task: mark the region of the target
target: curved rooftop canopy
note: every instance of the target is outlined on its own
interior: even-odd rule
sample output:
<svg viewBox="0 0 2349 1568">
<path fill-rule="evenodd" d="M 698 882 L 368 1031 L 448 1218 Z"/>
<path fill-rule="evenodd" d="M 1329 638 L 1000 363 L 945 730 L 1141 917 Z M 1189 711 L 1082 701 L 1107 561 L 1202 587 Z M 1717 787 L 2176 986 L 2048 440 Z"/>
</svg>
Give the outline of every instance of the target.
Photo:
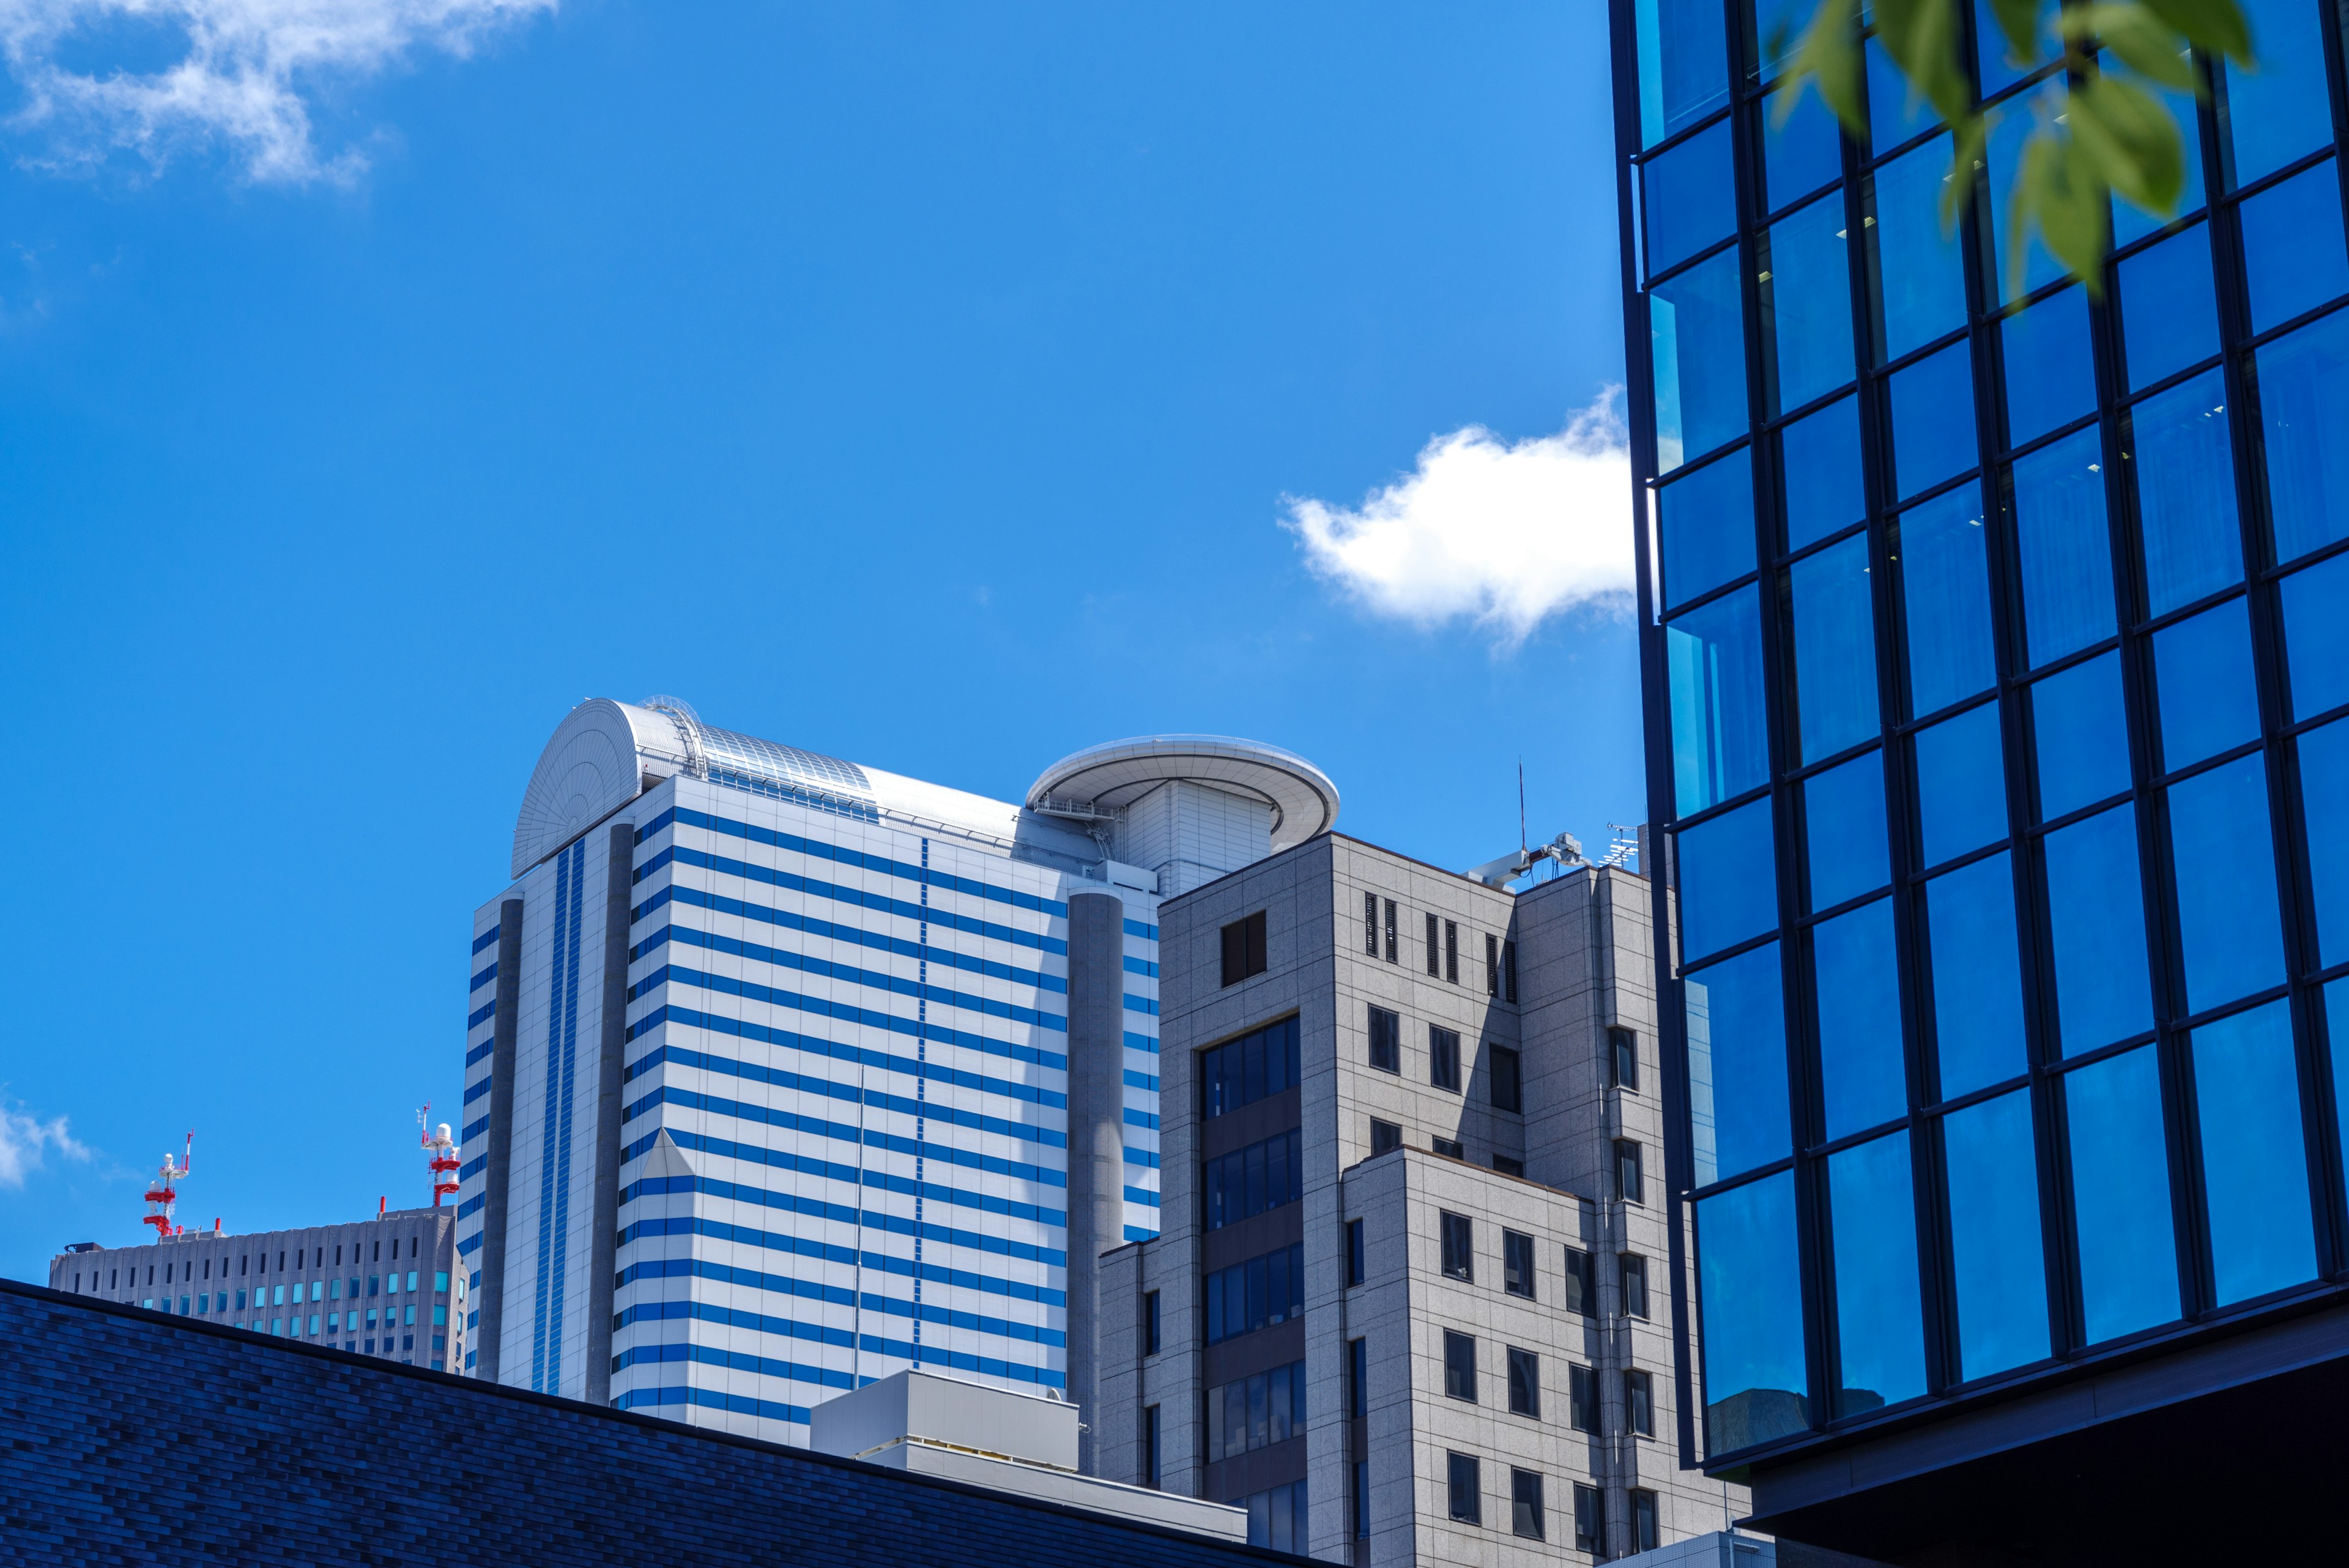
<svg viewBox="0 0 2349 1568">
<path fill-rule="evenodd" d="M 1188 781 L 1264 803 L 1273 809 L 1271 849 L 1284 850 L 1332 827 L 1340 811 L 1340 797 L 1334 783 L 1314 764 L 1281 748 L 1248 740 L 1214 735 L 1157 735 L 1110 742 L 1072 753 L 1046 770 L 1027 793 L 1025 804 L 1030 811 L 1044 811 L 1061 804 L 1119 810 L 1168 782 Z"/>
</svg>

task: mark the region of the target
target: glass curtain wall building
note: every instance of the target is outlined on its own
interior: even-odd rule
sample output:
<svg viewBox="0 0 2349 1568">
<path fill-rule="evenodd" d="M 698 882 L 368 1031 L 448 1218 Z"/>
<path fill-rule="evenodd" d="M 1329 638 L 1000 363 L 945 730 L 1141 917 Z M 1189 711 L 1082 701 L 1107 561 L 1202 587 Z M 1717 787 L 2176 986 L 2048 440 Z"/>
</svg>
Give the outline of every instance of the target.
<svg viewBox="0 0 2349 1568">
<path fill-rule="evenodd" d="M 1777 79 L 1811 6 L 1785 0 L 1615 0 L 1613 25 L 1651 816 L 1669 829 L 1680 940 L 1658 949 L 1670 1049 L 1682 1072 L 1672 1187 L 1694 1203 L 1704 1450 L 1718 1468 L 1882 1426 L 2336 1293 L 2349 1266 L 2340 1118 L 2348 1106 L 2349 836 L 2349 253 L 2343 241 L 2341 16 L 2321 0 L 2249 0 L 2259 71 L 2194 60 L 2209 95 L 2172 99 L 2189 131 L 2186 198 L 2167 225 L 2119 203 L 2100 295 L 2067 279 L 2042 248 L 2008 257 L 2007 205 L 2038 85 L 2011 68 L 1986 6 L 1965 20 L 1980 93 L 2001 112 L 1949 230 L 1940 220 L 1951 142 L 1868 42 L 1867 140 L 1848 139 L 1811 91 L 1786 111 Z"/>
</svg>

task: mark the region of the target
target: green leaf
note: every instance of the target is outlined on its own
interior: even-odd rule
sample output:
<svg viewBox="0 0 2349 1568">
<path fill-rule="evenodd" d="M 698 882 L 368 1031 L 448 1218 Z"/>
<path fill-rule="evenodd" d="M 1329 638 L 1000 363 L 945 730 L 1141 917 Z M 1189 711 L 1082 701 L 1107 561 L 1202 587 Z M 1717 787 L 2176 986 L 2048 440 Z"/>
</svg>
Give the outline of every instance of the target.
<svg viewBox="0 0 2349 1568">
<path fill-rule="evenodd" d="M 2180 91 L 2195 91 L 2199 87 L 2186 55 L 2184 39 L 2137 0 L 2103 0 L 2097 4 L 2065 10 L 2061 26 L 2065 38 L 2078 44 L 2095 36 L 2125 64 L 2158 84 Z"/>
<path fill-rule="evenodd" d="M 1970 114 L 1953 127 L 1952 173 L 1944 182 L 1939 208 L 1944 234 L 1953 233 L 1964 205 L 1975 190 L 1974 176 L 1994 117 Z"/>
<path fill-rule="evenodd" d="M 2208 53 L 2222 54 L 2246 68 L 2253 64 L 2250 26 L 2236 0 L 2139 0 L 2155 16 Z"/>
<path fill-rule="evenodd" d="M 2108 216 L 2104 182 L 2080 155 L 2076 142 L 2044 125 L 2034 130 L 2023 149 L 2008 223 L 2007 256 L 2008 295 L 2020 295 L 2027 251 L 2027 232 L 2034 221 L 2048 251 L 2074 277 L 2081 279 L 2093 297 L 2101 297 L 2101 265 L 2108 239 Z"/>
<path fill-rule="evenodd" d="M 2115 192 L 2148 213 L 2166 217 L 2174 213 L 2184 182 L 2183 147 L 2178 126 L 2165 107 L 2142 88 L 2121 78 L 2099 75 L 2073 89 L 2069 97 L 2068 123 L 2075 149 Z"/>
<path fill-rule="evenodd" d="M 2011 58 L 2020 66 L 2030 67 L 2038 64 L 2040 48 L 2039 18 L 2044 9 L 2043 0 L 1992 0 L 1992 14 L 2007 43 Z"/>
<path fill-rule="evenodd" d="M 1805 33 L 1788 73 L 1792 86 L 1775 95 L 1780 100 L 1775 115 L 1782 126 L 1798 103 L 1799 83 L 1806 78 L 1815 83 L 1822 99 L 1854 139 L 1865 139 L 1868 129 L 1861 97 L 1862 65 L 1857 26 L 1857 0 L 1822 0 Z"/>
<path fill-rule="evenodd" d="M 1958 16 L 1953 0 L 1876 0 L 1874 10 L 1878 37 L 1913 88 L 1935 110 L 1945 124 L 1955 126 L 1971 111 L 1971 88 L 1961 59 Z"/>
</svg>

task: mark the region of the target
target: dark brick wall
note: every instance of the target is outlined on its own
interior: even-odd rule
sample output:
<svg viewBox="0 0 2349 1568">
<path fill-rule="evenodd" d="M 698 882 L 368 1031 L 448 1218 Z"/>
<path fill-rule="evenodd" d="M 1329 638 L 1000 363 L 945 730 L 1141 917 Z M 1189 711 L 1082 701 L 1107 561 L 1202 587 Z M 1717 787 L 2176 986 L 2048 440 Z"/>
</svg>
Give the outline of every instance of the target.
<svg viewBox="0 0 2349 1568">
<path fill-rule="evenodd" d="M 1303 1561 L 751 1440 L 704 1434 L 673 1423 L 361 1358 L 0 1281 L 0 1562 L 34 1563 L 496 1564 L 1016 1564 L 1019 1568 L 1215 1568 Z"/>
</svg>

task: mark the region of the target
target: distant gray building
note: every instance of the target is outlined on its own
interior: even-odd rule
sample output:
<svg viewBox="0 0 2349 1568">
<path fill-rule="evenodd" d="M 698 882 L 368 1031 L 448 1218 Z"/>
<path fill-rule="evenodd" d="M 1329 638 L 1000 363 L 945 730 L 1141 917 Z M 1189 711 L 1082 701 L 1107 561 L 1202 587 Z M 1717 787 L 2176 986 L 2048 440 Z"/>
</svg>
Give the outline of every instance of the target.
<svg viewBox="0 0 2349 1568">
<path fill-rule="evenodd" d="M 466 1285 L 454 1265 L 455 1217 L 452 1208 L 419 1208 L 353 1223 L 238 1235 L 197 1231 L 133 1247 L 72 1247 L 53 1259 L 48 1282 L 52 1289 L 356 1353 L 440 1370 L 461 1366 Z"/>
<path fill-rule="evenodd" d="M 1527 1563 L 1609 1559 L 1720 1529 L 1747 1511 L 1742 1490 L 1695 1472 L 1675 1372 L 1674 1260 L 1661 1182 L 1649 882 L 1631 869 L 1581 867 L 1518 893 L 1326 834 L 1164 902 L 1161 909 L 1163 1234 L 1102 1258 L 1098 1438 L 1102 1476 L 1247 1507 L 1254 1542 L 1353 1563 Z"/>
</svg>

